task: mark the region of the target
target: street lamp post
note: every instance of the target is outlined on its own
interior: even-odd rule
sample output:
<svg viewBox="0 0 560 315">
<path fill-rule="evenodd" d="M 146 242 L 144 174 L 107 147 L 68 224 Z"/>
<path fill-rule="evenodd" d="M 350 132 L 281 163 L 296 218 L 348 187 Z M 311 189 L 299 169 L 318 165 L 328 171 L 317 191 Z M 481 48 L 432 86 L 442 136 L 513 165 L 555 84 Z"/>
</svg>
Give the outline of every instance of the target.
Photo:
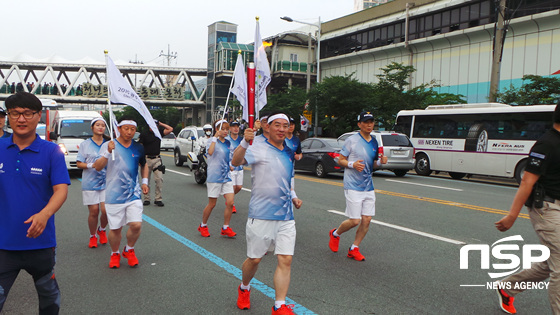
<svg viewBox="0 0 560 315">
<path fill-rule="evenodd" d="M 321 20 L 319 16 L 317 24 L 302 21 L 298 21 L 286 16 L 279 18 L 288 22 L 294 22 L 298 23 L 312 26 L 317 27 L 317 31 L 316 40 L 317 44 L 316 59 L 317 66 L 316 73 L 316 82 L 320 84 L 320 48 L 321 26 Z M 315 120 L 314 135 L 317 136 L 318 134 L 318 105 L 316 102 L 315 113 Z"/>
</svg>

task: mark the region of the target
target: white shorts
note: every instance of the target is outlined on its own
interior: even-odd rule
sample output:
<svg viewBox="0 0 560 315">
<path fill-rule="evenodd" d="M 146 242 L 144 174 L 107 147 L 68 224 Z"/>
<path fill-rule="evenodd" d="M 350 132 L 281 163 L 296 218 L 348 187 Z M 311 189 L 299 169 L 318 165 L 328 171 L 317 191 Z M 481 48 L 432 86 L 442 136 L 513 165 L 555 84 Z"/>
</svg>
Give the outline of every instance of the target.
<svg viewBox="0 0 560 315">
<path fill-rule="evenodd" d="M 348 218 L 353 219 L 361 219 L 362 216 L 375 216 L 375 204 L 376 196 L 374 190 L 368 191 L 344 190 L 345 194 L 346 202 L 346 208 L 345 213 Z"/>
<path fill-rule="evenodd" d="M 221 195 L 230 194 L 234 194 L 233 185 L 231 181 L 228 182 L 222 183 L 207 183 L 207 187 L 208 197 L 211 198 L 217 198 Z"/>
<path fill-rule="evenodd" d="M 238 170 L 240 171 L 231 171 L 230 174 L 231 179 L 232 177 L 232 182 L 234 186 L 243 186 L 244 175 L 244 171 L 242 170 Z"/>
<path fill-rule="evenodd" d="M 296 236 L 295 220 L 284 221 L 255 219 L 249 218 L 246 225 L 247 258 L 262 258 L 269 249 L 274 249 L 274 255 L 294 255 Z"/>
<path fill-rule="evenodd" d="M 88 205 L 96 205 L 105 202 L 105 190 L 83 190 L 82 192 L 83 200 L 83 204 L 87 206 Z"/>
<path fill-rule="evenodd" d="M 109 227 L 112 230 L 118 229 L 131 222 L 142 222 L 143 205 L 141 200 L 135 200 L 130 202 L 122 204 L 105 204 Z"/>
</svg>

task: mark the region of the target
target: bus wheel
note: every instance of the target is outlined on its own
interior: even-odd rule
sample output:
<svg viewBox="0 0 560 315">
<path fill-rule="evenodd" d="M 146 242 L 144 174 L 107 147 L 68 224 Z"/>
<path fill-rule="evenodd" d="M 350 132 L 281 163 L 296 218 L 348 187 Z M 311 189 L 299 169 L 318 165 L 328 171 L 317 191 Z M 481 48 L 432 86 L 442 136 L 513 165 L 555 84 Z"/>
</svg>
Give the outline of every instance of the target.
<svg viewBox="0 0 560 315">
<path fill-rule="evenodd" d="M 450 177 L 457 180 L 461 179 L 466 176 L 466 173 L 450 172 L 449 173 Z"/>
<path fill-rule="evenodd" d="M 415 172 L 420 175 L 424 176 L 428 176 L 433 172 L 430 168 L 430 163 L 428 158 L 426 154 L 421 153 L 416 156 Z"/>
<path fill-rule="evenodd" d="M 521 180 L 525 171 L 526 166 L 527 164 L 527 160 L 525 159 L 518 163 L 515 170 L 515 179 L 519 185 L 521 182 Z"/>
</svg>

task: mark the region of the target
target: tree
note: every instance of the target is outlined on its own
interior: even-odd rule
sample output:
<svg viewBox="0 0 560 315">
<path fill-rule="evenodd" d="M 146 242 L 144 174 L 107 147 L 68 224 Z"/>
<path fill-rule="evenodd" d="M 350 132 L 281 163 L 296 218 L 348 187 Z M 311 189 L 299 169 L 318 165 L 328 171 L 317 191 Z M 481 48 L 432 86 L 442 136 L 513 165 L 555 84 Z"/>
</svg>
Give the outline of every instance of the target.
<svg viewBox="0 0 560 315">
<path fill-rule="evenodd" d="M 323 129 L 323 135 L 328 136 L 335 137 L 343 133 L 357 129 L 356 118 L 361 111 L 370 109 L 374 107 L 374 103 L 372 99 L 372 85 L 368 83 L 363 83 L 353 78 L 353 74 L 345 76 L 336 76 L 324 78 L 322 82 L 317 85 L 309 92 L 310 108 L 315 109 L 317 104 L 320 112 L 313 115 L 318 115 L 321 120 L 319 124 Z"/>
<path fill-rule="evenodd" d="M 308 97 L 306 92 L 303 88 L 296 86 L 290 86 L 282 89 L 279 93 L 273 94 L 268 97 L 268 101 L 266 106 L 262 110 L 262 112 L 282 111 L 297 120 L 299 120 L 299 116 L 302 112 L 307 101 Z"/>
<path fill-rule="evenodd" d="M 502 93 L 498 93 L 497 98 L 498 102 L 507 104 L 518 105 L 556 104 L 560 98 L 560 78 L 554 77 L 546 77 L 535 75 L 524 75 L 522 79 L 523 82 L 520 88 L 516 88 L 512 85 Z"/>
<path fill-rule="evenodd" d="M 381 70 L 383 74 L 377 75 L 379 82 L 374 85 L 374 91 L 375 107 L 372 108 L 377 118 L 378 126 L 388 129 L 392 127 L 395 121 L 397 113 L 401 110 L 423 109 L 430 105 L 443 104 L 453 104 L 466 103 L 464 96 L 447 93 L 438 93 L 434 89 L 441 86 L 434 81 L 420 85 L 412 89 L 408 89 L 410 76 L 417 70 L 412 66 L 406 66 L 400 63 L 393 62 Z"/>
</svg>

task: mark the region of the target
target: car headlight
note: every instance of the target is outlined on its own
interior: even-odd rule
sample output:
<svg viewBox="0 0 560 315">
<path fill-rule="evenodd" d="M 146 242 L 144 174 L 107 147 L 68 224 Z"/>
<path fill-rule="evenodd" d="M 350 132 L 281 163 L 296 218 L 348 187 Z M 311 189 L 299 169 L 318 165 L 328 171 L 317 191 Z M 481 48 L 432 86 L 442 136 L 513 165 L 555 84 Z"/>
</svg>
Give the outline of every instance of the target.
<svg viewBox="0 0 560 315">
<path fill-rule="evenodd" d="M 68 151 L 65 146 L 65 145 L 61 143 L 60 145 L 59 143 L 59 146 L 62 152 L 66 155 L 68 155 Z"/>
</svg>

